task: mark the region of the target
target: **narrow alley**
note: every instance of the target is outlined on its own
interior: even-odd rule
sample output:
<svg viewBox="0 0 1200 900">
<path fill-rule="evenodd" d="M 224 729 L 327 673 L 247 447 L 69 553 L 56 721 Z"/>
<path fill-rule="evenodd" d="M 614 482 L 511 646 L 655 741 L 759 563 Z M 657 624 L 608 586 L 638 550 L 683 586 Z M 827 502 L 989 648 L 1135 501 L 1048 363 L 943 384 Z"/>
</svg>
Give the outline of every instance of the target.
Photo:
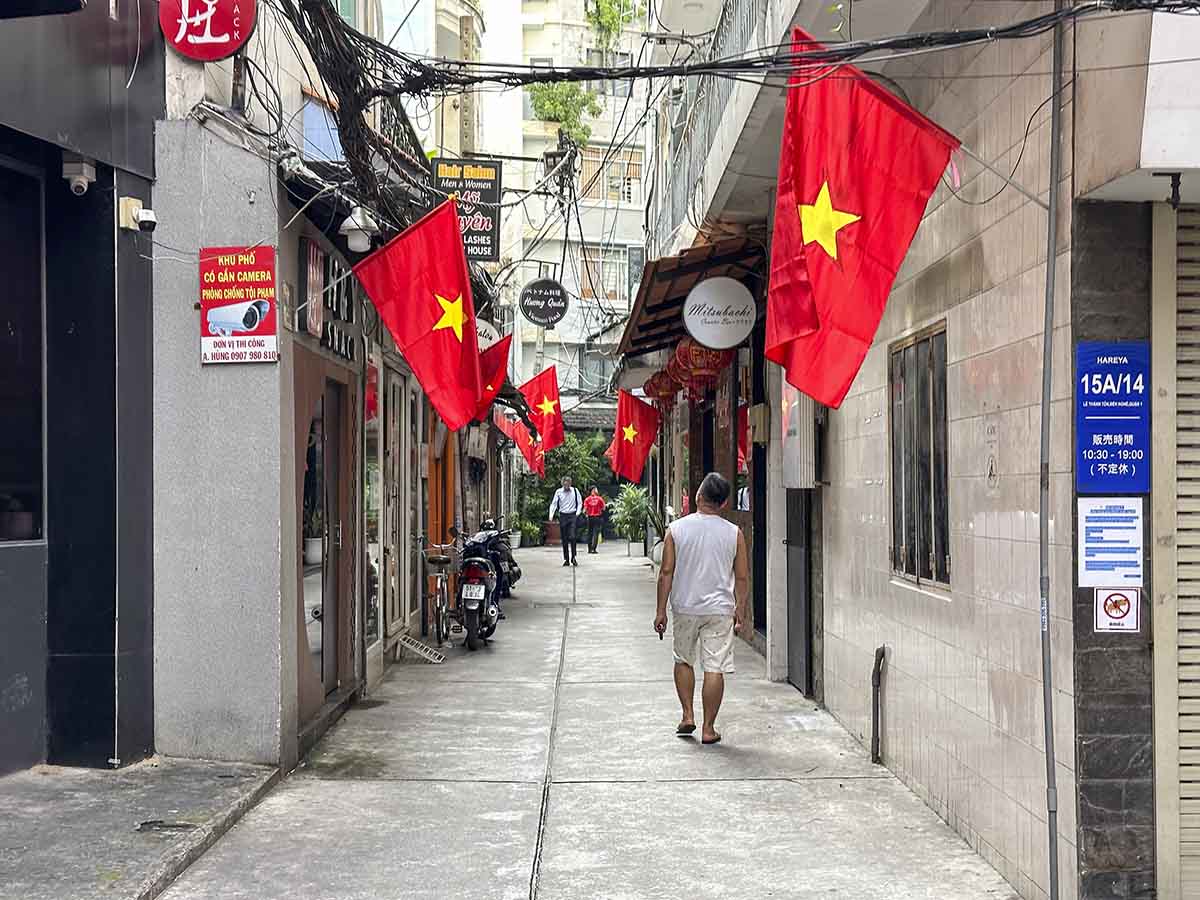
<svg viewBox="0 0 1200 900">
<path fill-rule="evenodd" d="M 720 719 L 725 742 L 713 748 L 672 734 L 679 714 L 671 678 L 671 642 L 652 633 L 654 575 L 645 557 L 628 557 L 623 543 L 604 545 L 599 556 L 581 556 L 578 570 L 561 569 L 556 547 L 519 551 L 526 572 L 494 641 L 473 655 L 455 643 L 443 665 L 395 665 L 372 697 L 352 708 L 302 765 L 165 892 L 168 900 L 451 898 L 673 898 L 842 897 L 864 900 L 1013 898 L 1013 890 L 927 807 L 867 755 L 829 715 L 816 709 L 790 686 L 767 682 L 761 659 L 739 641 L 738 674 L 730 679 Z"/>
</svg>

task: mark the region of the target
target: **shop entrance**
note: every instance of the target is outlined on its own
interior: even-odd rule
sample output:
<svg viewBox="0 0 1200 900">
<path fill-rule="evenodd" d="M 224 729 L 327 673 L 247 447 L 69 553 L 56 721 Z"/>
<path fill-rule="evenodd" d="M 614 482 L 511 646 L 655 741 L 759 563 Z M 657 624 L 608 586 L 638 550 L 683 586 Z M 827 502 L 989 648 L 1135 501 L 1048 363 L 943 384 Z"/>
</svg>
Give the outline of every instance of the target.
<svg viewBox="0 0 1200 900">
<path fill-rule="evenodd" d="M 335 691 L 339 683 L 338 660 L 338 613 L 340 556 L 344 534 L 340 511 L 340 444 L 342 404 L 342 387 L 328 380 L 313 410 L 308 438 L 304 492 L 304 529 L 305 537 L 303 589 L 306 632 L 314 669 L 318 673 L 325 695 Z"/>
<path fill-rule="evenodd" d="M 807 697 L 813 694 L 813 624 L 810 577 L 809 508 L 810 499 L 808 491 L 789 488 L 786 492 L 786 547 L 788 619 L 788 680 Z"/>
</svg>

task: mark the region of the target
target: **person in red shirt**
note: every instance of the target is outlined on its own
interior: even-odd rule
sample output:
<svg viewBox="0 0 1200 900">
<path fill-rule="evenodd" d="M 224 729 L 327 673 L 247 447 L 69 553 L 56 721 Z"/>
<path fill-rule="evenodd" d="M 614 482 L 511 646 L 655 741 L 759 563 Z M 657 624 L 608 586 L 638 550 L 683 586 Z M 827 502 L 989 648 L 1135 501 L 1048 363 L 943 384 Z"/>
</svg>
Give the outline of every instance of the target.
<svg viewBox="0 0 1200 900">
<path fill-rule="evenodd" d="M 606 509 L 606 502 L 594 485 L 589 495 L 583 502 L 584 511 L 588 521 L 588 554 L 597 554 L 597 542 L 601 532 L 603 523 L 603 516 Z"/>
</svg>

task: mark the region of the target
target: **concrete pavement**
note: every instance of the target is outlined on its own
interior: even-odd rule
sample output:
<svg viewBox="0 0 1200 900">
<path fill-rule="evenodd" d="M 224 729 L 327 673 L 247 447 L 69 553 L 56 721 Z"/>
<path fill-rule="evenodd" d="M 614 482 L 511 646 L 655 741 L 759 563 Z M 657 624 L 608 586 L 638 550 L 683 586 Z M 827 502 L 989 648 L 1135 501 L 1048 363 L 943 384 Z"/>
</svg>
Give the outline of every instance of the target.
<svg viewBox="0 0 1200 900">
<path fill-rule="evenodd" d="M 671 680 L 671 644 L 653 635 L 653 575 L 646 560 L 626 557 L 624 544 L 607 544 L 599 556 L 581 555 L 573 597 L 572 576 L 554 547 L 520 551 L 526 574 L 493 642 L 474 655 L 456 645 L 440 667 L 417 663 L 395 666 L 368 701 L 350 710 L 307 761 L 169 889 L 167 900 L 364 900 L 428 898 L 699 898 L 840 897 L 855 900 L 1009 900 L 1017 895 L 985 862 L 884 769 L 871 765 L 863 748 L 790 686 L 767 683 L 762 660 L 742 643 L 719 723 L 725 742 L 712 748 L 672 734 L 679 714 Z"/>
</svg>

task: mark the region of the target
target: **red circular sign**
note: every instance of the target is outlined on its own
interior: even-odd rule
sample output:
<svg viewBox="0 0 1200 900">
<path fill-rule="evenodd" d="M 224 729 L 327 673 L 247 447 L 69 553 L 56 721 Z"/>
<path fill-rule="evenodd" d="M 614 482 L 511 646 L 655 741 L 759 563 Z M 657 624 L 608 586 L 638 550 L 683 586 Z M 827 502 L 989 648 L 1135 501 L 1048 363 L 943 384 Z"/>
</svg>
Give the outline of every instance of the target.
<svg viewBox="0 0 1200 900">
<path fill-rule="evenodd" d="M 257 0 L 161 0 L 159 7 L 160 26 L 167 41 L 179 54 L 205 63 L 229 58 L 245 45 L 253 31 L 256 21 Z"/>
<path fill-rule="evenodd" d="M 1104 600 L 1104 608 L 1105 612 L 1110 618 L 1119 620 L 1127 616 L 1131 608 L 1131 601 L 1126 595 L 1118 593 L 1111 593 Z"/>
</svg>

